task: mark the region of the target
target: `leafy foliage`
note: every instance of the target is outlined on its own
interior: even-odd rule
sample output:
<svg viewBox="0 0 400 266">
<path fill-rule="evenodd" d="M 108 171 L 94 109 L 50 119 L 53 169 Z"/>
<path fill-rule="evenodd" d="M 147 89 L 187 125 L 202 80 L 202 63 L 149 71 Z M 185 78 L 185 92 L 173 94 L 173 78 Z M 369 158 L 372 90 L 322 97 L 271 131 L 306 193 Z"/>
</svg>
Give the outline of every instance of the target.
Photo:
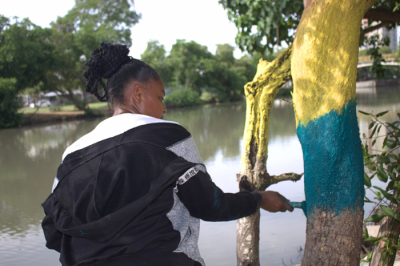
<svg viewBox="0 0 400 266">
<path fill-rule="evenodd" d="M 23 90 L 35 87 L 43 91 L 59 91 L 63 97 L 68 98 L 79 110 L 85 110 L 86 114 L 93 113 L 87 110 L 88 106 L 86 98 L 82 99 L 74 96 L 74 90 L 85 90 L 85 81 L 81 74 L 84 68 L 84 62 L 90 57 L 91 51 L 97 48 L 102 41 L 123 43 L 129 47 L 131 43 L 131 33 L 130 29 L 141 17 L 131 7 L 133 0 L 75 0 L 75 6 L 63 17 L 58 17 L 56 21 L 52 23 L 51 28 L 42 28 L 25 19 L 11 24 L 8 18 L 0 15 L 0 77 L 3 81 L 1 97 L 8 99 L 12 96 L 16 101 L 2 102 L 1 113 L 2 124 L 9 126 L 17 125 L 20 120 L 15 107 L 18 106 L 17 95 Z M 9 79 L 16 83 L 4 82 Z M 15 112 L 12 116 L 10 112 Z"/>
<path fill-rule="evenodd" d="M 14 127 L 20 125 L 22 117 L 18 114 L 18 110 L 21 105 L 16 88 L 17 80 L 14 78 L 6 79 L 0 77 L 0 129 L 5 128 Z"/>
<path fill-rule="evenodd" d="M 381 63 L 385 61 L 382 56 L 382 47 L 388 46 L 390 42 L 390 38 L 386 37 L 382 39 L 380 39 L 378 35 L 375 35 L 365 39 L 365 43 L 367 44 L 369 48 L 367 51 L 367 55 L 370 55 L 373 61 L 371 68 L 372 73 L 374 74 L 374 78 L 383 78 L 384 74 L 385 74 L 385 70 Z"/>
<path fill-rule="evenodd" d="M 282 0 L 278 1 L 274 0 L 218 0 L 227 12 L 229 19 L 234 22 L 237 28 L 236 43 L 242 51 L 247 51 L 250 53 L 258 52 L 262 54 L 266 51 L 273 51 L 274 46 L 282 46 L 282 43 L 291 44 L 292 42 L 303 11 L 303 1 L 298 1 Z M 387 15 L 400 10 L 400 0 L 378 0 L 371 9 L 380 11 L 369 17 L 369 26 L 374 22 L 388 22 L 381 25 L 391 28 L 396 26 L 400 19 L 394 18 L 394 20 Z M 364 43 L 361 40 L 360 44 Z"/>
<path fill-rule="evenodd" d="M 206 91 L 211 95 L 211 101 L 225 102 L 230 101 L 239 100 L 243 98 L 243 85 L 247 82 L 252 79 L 256 72 L 256 60 L 248 55 L 236 61 L 233 55 L 234 47 L 228 44 L 217 45 L 217 50 L 215 55 L 209 52 L 206 47 L 193 41 L 177 40 L 176 44 L 174 44 L 168 57 L 163 46 L 156 41 L 150 41 L 145 52 L 141 55 L 141 59 L 153 66 L 161 76 L 167 88 L 171 88 L 172 92 L 185 88 L 189 88 L 199 96 Z M 171 99 L 180 99 L 174 96 L 169 99 L 167 104 L 174 105 Z M 181 91 L 177 95 L 184 95 Z M 182 105 L 176 103 L 177 107 Z"/>
<path fill-rule="evenodd" d="M 91 51 L 97 48 L 102 41 L 107 42 L 115 42 L 124 44 L 129 47 L 131 44 L 131 33 L 130 28 L 137 23 L 140 17 L 131 7 L 134 1 L 124 0 L 77 0 L 75 6 L 63 17 L 59 17 L 56 21 L 52 23 L 52 30 L 51 41 L 55 48 L 54 54 L 57 61 L 53 70 L 47 77 L 51 84 L 52 91 L 57 91 L 74 103 L 77 108 L 85 111 L 88 107 L 86 99 L 82 100 L 74 96 L 73 91 L 79 89 L 84 91 L 85 85 L 85 81 L 81 74 L 84 69 L 84 62 L 91 57 Z"/>
<path fill-rule="evenodd" d="M 295 31 L 300 21 L 301 15 L 303 11 L 303 1 L 298 1 L 282 0 L 278 1 L 272 0 L 218 0 L 227 11 L 229 19 L 234 22 L 238 30 L 236 37 L 236 42 L 242 51 L 247 50 L 250 54 L 256 51 L 263 54 L 267 50 L 272 52 L 275 45 L 281 46 L 283 41 L 288 45 L 292 43 Z"/>
<path fill-rule="evenodd" d="M 369 169 L 369 173 L 364 173 L 364 185 L 375 194 L 374 201 L 365 197 L 365 202 L 375 203 L 374 213 L 367 218 L 364 222 L 370 222 L 379 223 L 385 218 L 390 217 L 394 219 L 387 222 L 400 222 L 400 210 L 399 206 L 400 194 L 400 113 L 397 114 L 398 120 L 391 122 L 382 122 L 380 118 L 389 112 L 387 111 L 381 112 L 376 114 L 359 111 L 362 114 L 371 116 L 372 120 L 369 125 L 371 132 L 369 136 L 363 135 L 364 145 L 363 143 L 364 166 Z M 393 258 L 400 247 L 398 245 L 398 239 L 399 235 L 394 235 L 393 232 L 389 232 L 383 236 L 377 237 L 369 237 L 367 230 L 364 233 L 364 241 L 368 242 L 372 242 L 376 245 L 384 244 L 382 256 L 383 261 Z M 378 186 L 371 186 L 371 179 L 376 177 L 382 182 L 387 184 L 385 189 Z M 371 255 L 369 255 L 367 260 L 371 259 Z M 377 143 L 381 143 L 378 148 Z"/>
<path fill-rule="evenodd" d="M 33 87 L 42 82 L 46 83 L 46 73 L 51 70 L 54 64 L 54 58 L 52 54 L 54 50 L 54 46 L 49 41 L 52 32 L 48 29 L 44 29 L 34 24 L 28 19 L 24 19 L 21 21 L 17 21 L 13 24 L 9 24 L 9 20 L 1 15 L 0 22 L 2 29 L 0 35 L 0 77 L 5 78 L 16 78 L 15 89 L 19 92 L 28 87 Z"/>
<path fill-rule="evenodd" d="M 0 15 L 0 128 L 14 127 L 20 125 L 22 118 L 18 111 L 21 106 L 19 95 L 23 89 L 37 87 L 45 88 L 48 84 L 46 74 L 53 68 L 55 60 L 53 56 L 54 46 L 48 41 L 51 34 L 50 29 L 44 29 L 34 24 L 27 19 L 10 24 L 9 19 Z"/>
<path fill-rule="evenodd" d="M 165 98 L 164 103 L 166 107 L 184 107 L 197 105 L 201 103 L 199 96 L 197 92 L 189 88 L 182 88 L 184 89 L 179 89 L 175 90 L 167 95 Z"/>
</svg>

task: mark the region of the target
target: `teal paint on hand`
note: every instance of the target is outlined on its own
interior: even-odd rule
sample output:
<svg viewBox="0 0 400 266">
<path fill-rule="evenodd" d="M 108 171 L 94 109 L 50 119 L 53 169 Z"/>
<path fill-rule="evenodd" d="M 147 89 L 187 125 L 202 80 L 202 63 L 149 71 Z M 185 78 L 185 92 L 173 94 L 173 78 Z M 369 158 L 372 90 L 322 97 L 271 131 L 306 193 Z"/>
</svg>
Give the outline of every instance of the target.
<svg viewBox="0 0 400 266">
<path fill-rule="evenodd" d="M 307 216 L 312 218 L 314 207 L 338 214 L 345 209 L 351 209 L 358 210 L 363 208 L 364 189 L 363 182 L 363 177 L 364 169 L 361 144 L 356 113 L 356 103 L 355 99 L 348 102 L 344 107 L 341 114 L 335 111 L 333 111 L 315 120 L 310 122 L 305 126 L 300 123 L 297 129 L 297 133 L 302 146 L 304 161 L 304 177 L 306 201 Z"/>
</svg>

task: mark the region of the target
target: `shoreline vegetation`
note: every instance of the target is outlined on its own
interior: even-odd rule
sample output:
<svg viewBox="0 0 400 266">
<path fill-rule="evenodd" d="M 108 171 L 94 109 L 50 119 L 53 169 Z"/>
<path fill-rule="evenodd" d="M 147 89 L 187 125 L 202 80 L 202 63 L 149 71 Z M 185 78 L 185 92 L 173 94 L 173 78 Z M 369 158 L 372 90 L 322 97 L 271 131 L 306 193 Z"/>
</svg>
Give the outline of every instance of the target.
<svg viewBox="0 0 400 266">
<path fill-rule="evenodd" d="M 69 105 L 38 108 L 28 108 L 20 109 L 19 113 L 22 114 L 22 122 L 20 127 L 40 125 L 48 124 L 61 123 L 67 121 L 90 119 L 101 117 L 107 117 L 112 115 L 111 105 L 106 102 L 101 102 L 97 103 L 89 103 L 89 112 L 81 111 L 77 110 L 73 104 Z M 166 96 L 165 103 L 167 109 L 178 109 L 191 107 L 201 105 L 227 103 L 225 102 L 219 102 L 214 99 L 211 94 L 205 92 L 199 97 L 194 97 L 184 89 L 180 90 L 176 90 L 177 93 L 171 93 Z M 276 99 L 282 98 L 291 98 L 291 93 L 292 89 L 282 88 L 277 94 Z M 244 97 L 243 100 L 238 100 L 244 102 Z"/>
</svg>

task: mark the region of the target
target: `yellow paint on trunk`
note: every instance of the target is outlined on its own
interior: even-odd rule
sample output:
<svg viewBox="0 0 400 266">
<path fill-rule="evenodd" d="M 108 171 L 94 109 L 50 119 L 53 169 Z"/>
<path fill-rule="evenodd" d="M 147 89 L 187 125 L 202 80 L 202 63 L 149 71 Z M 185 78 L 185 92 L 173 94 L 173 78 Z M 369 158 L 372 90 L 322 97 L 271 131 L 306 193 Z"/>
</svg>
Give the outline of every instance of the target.
<svg viewBox="0 0 400 266">
<path fill-rule="evenodd" d="M 293 50 L 291 66 L 294 87 L 293 96 L 297 126 L 299 122 L 305 125 L 310 121 L 322 116 L 333 110 L 340 112 L 343 106 L 351 99 L 355 98 L 355 90 L 357 71 L 358 51 L 361 21 L 366 10 L 377 0 L 348 0 L 344 1 L 332 0 L 312 0 L 310 5 L 304 11 L 301 22 L 298 27 L 293 45 Z"/>
<path fill-rule="evenodd" d="M 257 69 L 257 72 L 252 82 L 247 83 L 244 88 L 247 103 L 246 118 L 244 137 L 244 147 L 245 151 L 242 153 L 241 174 L 249 175 L 250 172 L 254 170 L 251 165 L 250 160 L 250 153 L 252 140 L 257 146 L 257 159 L 263 162 L 260 167 L 264 167 L 264 169 L 260 169 L 260 171 L 265 171 L 265 163 L 267 156 L 269 121 L 270 112 L 275 97 L 280 88 L 290 77 L 290 65 L 291 45 L 277 58 L 274 61 L 270 62 L 260 59 Z"/>
</svg>

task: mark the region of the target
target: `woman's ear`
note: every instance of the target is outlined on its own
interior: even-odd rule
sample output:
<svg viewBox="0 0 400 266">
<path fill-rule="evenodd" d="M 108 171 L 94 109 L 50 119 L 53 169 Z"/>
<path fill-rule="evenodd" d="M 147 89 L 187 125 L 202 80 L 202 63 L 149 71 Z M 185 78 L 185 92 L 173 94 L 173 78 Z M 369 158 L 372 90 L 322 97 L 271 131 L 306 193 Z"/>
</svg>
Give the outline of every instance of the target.
<svg viewBox="0 0 400 266">
<path fill-rule="evenodd" d="M 143 93 L 143 88 L 141 84 L 137 83 L 135 83 L 133 87 L 133 98 L 135 102 L 140 103 L 142 101 Z"/>
</svg>

